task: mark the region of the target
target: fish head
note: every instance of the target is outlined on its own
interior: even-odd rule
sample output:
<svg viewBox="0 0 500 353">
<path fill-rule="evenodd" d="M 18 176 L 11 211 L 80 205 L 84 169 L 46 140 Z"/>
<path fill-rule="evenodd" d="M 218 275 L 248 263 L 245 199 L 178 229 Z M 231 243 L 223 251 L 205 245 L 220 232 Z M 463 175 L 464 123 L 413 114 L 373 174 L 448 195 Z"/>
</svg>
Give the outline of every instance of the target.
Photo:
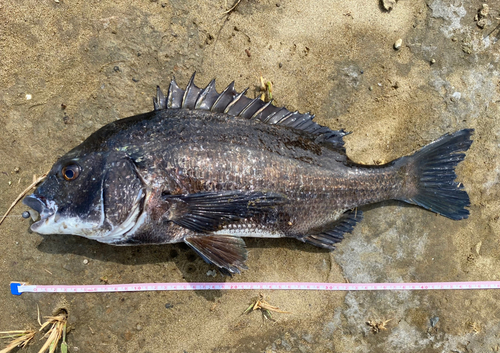
<svg viewBox="0 0 500 353">
<path fill-rule="evenodd" d="M 40 219 L 31 225 L 31 230 L 40 234 L 71 234 L 85 237 L 107 243 L 115 242 L 122 239 L 134 226 L 142 211 L 145 192 L 142 181 L 132 161 L 121 153 L 111 152 L 92 152 L 81 155 L 70 153 L 57 161 L 54 165 L 44 181 L 33 193 L 24 199 L 23 203 L 33 209 L 40 215 Z"/>
</svg>

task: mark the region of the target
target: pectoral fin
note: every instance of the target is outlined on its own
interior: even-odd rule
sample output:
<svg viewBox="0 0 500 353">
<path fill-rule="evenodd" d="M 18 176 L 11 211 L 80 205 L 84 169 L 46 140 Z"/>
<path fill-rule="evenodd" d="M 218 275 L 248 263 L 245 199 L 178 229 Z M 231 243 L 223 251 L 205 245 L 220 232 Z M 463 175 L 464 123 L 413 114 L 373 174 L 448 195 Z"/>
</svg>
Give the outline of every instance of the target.
<svg viewBox="0 0 500 353">
<path fill-rule="evenodd" d="M 168 214 L 165 218 L 181 226 L 189 229 L 195 232 L 205 233 L 220 230 L 224 225 L 242 218 L 249 218 L 265 212 L 269 212 L 275 207 L 287 201 L 283 196 L 275 193 L 252 192 L 230 191 L 223 192 L 202 192 L 193 194 L 181 195 L 170 195 L 164 196 L 164 200 L 171 205 Z"/>
<path fill-rule="evenodd" d="M 323 232 L 319 234 L 309 235 L 299 239 L 302 241 L 318 247 L 327 248 L 325 249 L 334 250 L 335 248 L 335 244 L 340 243 L 344 238 L 344 233 L 351 233 L 357 223 L 363 219 L 363 215 L 361 210 L 354 209 L 356 210 L 351 210 L 345 213 L 335 222 L 334 226 L 330 230 Z"/>
<path fill-rule="evenodd" d="M 242 238 L 226 235 L 202 235 L 198 236 L 192 236 L 184 239 L 185 243 L 198 253 L 207 263 L 216 265 L 223 274 L 231 275 L 236 273 L 240 274 L 240 269 L 247 269 L 245 262 L 247 258 L 247 251 L 245 248 L 245 243 Z"/>
</svg>

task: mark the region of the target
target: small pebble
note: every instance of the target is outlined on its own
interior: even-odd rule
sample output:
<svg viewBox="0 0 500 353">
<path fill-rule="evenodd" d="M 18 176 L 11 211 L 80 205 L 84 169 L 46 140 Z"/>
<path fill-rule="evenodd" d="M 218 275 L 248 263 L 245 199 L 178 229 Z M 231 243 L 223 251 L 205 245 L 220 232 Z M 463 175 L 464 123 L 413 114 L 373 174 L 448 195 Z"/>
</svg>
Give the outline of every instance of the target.
<svg viewBox="0 0 500 353">
<path fill-rule="evenodd" d="M 113 70 L 116 72 L 119 72 L 120 70 L 119 66 L 114 66 Z"/>
<path fill-rule="evenodd" d="M 430 60 L 431 65 L 432 64 L 435 64 L 436 62 L 436 61 L 434 58 Z"/>
<path fill-rule="evenodd" d="M 489 13 L 489 5 L 485 3 L 484 4 L 483 2 L 482 7 L 479 11 L 479 15 L 482 17 L 487 17 Z"/>
<path fill-rule="evenodd" d="M 143 330 L 142 329 L 142 326 L 139 324 L 136 325 L 136 330 L 139 331 Z"/>
<path fill-rule="evenodd" d="M 32 95 L 30 94 L 26 94 L 25 98 L 26 96 L 26 100 L 31 100 L 32 99 Z"/>
<path fill-rule="evenodd" d="M 431 327 L 435 327 L 436 325 L 439 321 L 439 317 L 435 316 L 436 317 L 432 317 L 430 320 L 430 323 Z"/>
<path fill-rule="evenodd" d="M 22 217 L 25 219 L 29 218 L 31 216 L 29 211 L 25 211 L 22 213 Z"/>
<path fill-rule="evenodd" d="M 396 4 L 396 1 L 398 0 L 382 0 L 382 4 L 385 10 L 387 11 L 391 11 L 393 9 Z"/>
<path fill-rule="evenodd" d="M 401 48 L 402 44 L 402 40 L 401 38 L 397 40 L 394 44 L 394 48 L 395 50 L 399 50 Z"/>
<path fill-rule="evenodd" d="M 302 338 L 303 339 L 307 342 L 309 343 L 313 343 L 313 336 L 311 334 L 307 333 L 303 335 Z"/>
<path fill-rule="evenodd" d="M 476 244 L 475 249 L 476 252 L 479 256 L 480 254 L 481 247 L 482 245 L 482 241 L 480 241 Z"/>
<path fill-rule="evenodd" d="M 15 167 L 14 170 L 15 173 L 19 173 L 20 169 L 19 167 Z"/>
<path fill-rule="evenodd" d="M 487 25 L 487 21 L 486 18 L 482 18 L 477 21 L 477 26 L 482 29 Z"/>
<path fill-rule="evenodd" d="M 170 309 L 174 307 L 174 305 L 169 303 L 166 303 L 165 306 L 166 309 Z"/>
<path fill-rule="evenodd" d="M 455 92 L 451 95 L 450 100 L 453 102 L 455 102 L 461 99 L 461 93 L 459 92 Z"/>
<path fill-rule="evenodd" d="M 84 259 L 83 262 L 84 265 L 86 265 L 90 262 L 89 261 L 88 259 Z"/>
</svg>

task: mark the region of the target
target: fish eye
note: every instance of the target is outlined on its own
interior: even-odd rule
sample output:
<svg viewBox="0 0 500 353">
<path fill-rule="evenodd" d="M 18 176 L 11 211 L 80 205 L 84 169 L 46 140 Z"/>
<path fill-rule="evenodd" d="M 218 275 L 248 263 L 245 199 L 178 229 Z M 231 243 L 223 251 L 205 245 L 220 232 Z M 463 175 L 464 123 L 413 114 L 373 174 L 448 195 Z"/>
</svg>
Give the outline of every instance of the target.
<svg viewBox="0 0 500 353">
<path fill-rule="evenodd" d="M 70 181 L 74 180 L 79 176 L 80 170 L 80 166 L 74 163 L 71 163 L 62 168 L 62 176 L 63 176 L 65 180 Z"/>
</svg>

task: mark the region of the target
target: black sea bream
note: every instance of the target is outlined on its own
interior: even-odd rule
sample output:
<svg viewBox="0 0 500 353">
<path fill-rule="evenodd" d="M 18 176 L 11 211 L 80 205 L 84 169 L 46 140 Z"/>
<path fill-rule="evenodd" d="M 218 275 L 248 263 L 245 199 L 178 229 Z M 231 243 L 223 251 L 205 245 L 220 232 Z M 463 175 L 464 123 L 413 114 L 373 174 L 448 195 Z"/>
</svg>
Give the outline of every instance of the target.
<svg viewBox="0 0 500 353">
<path fill-rule="evenodd" d="M 186 89 L 181 90 L 173 79 L 166 98 L 158 87 L 153 111 L 113 122 L 101 128 L 55 163 L 46 179 L 23 203 L 39 212 L 41 219 L 30 226 L 33 231 L 42 234 L 72 234 L 114 245 L 159 244 L 185 242 L 206 261 L 219 267 L 223 273 L 236 273 L 245 268 L 247 253 L 242 237 L 293 238 L 331 251 L 362 218 L 361 206 L 391 199 L 415 204 L 454 220 L 468 218 L 469 198 L 461 183 L 455 182 L 455 168 L 470 147 L 472 130 L 468 129 L 445 135 L 410 156 L 403 157 L 384 165 L 369 166 L 356 164 L 346 156 L 343 139 L 347 133 L 343 130 L 333 131 L 312 121 L 313 115 L 289 111 L 236 92 L 232 83 L 220 94 L 216 92 L 214 80 L 204 89 L 194 86 L 194 74 Z"/>
</svg>

